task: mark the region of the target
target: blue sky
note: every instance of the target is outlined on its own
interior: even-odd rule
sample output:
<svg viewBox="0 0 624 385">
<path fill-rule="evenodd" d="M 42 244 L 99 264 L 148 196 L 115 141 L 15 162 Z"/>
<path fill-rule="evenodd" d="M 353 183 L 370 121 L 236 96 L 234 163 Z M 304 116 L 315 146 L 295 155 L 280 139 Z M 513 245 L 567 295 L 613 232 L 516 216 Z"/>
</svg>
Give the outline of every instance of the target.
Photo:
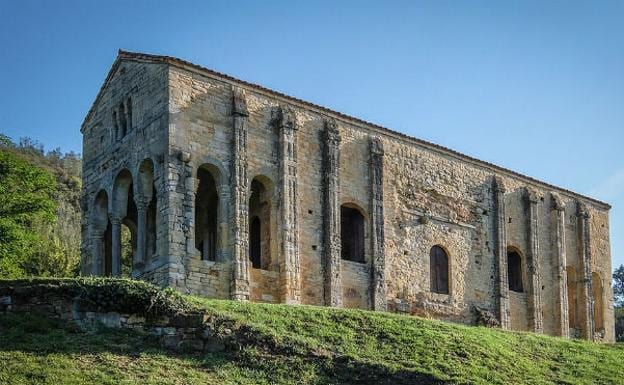
<svg viewBox="0 0 624 385">
<path fill-rule="evenodd" d="M 81 152 L 80 125 L 119 48 L 175 56 L 350 114 L 611 203 L 611 235 L 614 266 L 624 262 L 624 91 L 624 2 L 620 1 L 309 1 L 96 1 L 0 1 L 0 131 L 12 137 L 31 136 L 48 146 Z"/>
</svg>

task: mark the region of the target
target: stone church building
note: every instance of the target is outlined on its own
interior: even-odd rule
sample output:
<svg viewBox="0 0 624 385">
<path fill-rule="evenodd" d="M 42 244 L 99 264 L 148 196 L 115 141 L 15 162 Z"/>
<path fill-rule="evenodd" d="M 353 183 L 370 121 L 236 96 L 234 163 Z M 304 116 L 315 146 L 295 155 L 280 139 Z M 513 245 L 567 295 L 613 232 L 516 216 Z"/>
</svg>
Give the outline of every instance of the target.
<svg viewBox="0 0 624 385">
<path fill-rule="evenodd" d="M 264 302 L 320 305 L 400 312 L 470 324 L 490 320 L 505 329 L 531 331 L 566 337 L 614 341 L 608 204 L 436 145 L 171 57 L 120 51 L 82 126 L 84 161 L 82 263 L 83 274 L 119 276 L 124 270 L 133 277 L 209 297 Z"/>
</svg>

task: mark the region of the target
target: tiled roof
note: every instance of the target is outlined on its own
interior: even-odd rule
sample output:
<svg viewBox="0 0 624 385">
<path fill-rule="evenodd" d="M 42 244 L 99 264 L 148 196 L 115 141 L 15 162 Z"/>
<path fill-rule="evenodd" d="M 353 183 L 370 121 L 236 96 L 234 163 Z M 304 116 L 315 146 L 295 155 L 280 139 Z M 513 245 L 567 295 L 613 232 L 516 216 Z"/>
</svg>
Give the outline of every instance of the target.
<svg viewBox="0 0 624 385">
<path fill-rule="evenodd" d="M 598 205 L 605 209 L 612 208 L 609 204 L 590 197 L 559 187 L 550 184 L 508 169 L 461 153 L 443 146 L 419 139 L 358 118 L 281 93 L 253 83 L 238 79 L 233 77 L 175 57 L 125 51 L 120 49 L 118 55 L 109 72 L 105 81 L 101 87 L 93 104 L 86 116 L 82 126 L 81 131 L 93 112 L 94 108 L 121 61 L 125 60 L 167 64 L 185 69 L 197 71 L 205 75 L 214 77 L 265 94 L 282 99 L 288 102 L 302 106 L 341 120 L 364 126 L 370 130 L 377 131 L 382 134 L 400 138 L 447 155 L 466 161 L 502 174 L 521 179 L 530 184 L 543 188 L 552 189 L 570 196 L 583 199 Z"/>
</svg>

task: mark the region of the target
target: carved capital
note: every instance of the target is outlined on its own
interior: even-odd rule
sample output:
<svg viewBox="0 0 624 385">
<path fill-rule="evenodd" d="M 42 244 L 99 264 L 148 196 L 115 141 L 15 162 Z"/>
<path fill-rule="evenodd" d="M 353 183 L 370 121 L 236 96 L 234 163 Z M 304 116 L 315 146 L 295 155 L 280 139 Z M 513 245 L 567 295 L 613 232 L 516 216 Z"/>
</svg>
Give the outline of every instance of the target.
<svg viewBox="0 0 624 385">
<path fill-rule="evenodd" d="M 381 156 L 385 155 L 384 154 L 384 150 L 383 143 L 379 137 L 375 136 L 372 136 L 370 140 L 370 150 L 372 155 Z"/>
<path fill-rule="evenodd" d="M 494 176 L 493 179 L 493 185 L 494 191 L 499 193 L 503 193 L 503 194 L 507 192 L 506 187 L 502 178 L 498 176 Z"/>
<path fill-rule="evenodd" d="M 589 218 L 589 213 L 587 205 L 585 203 L 578 201 L 577 202 L 577 215 L 578 217 L 586 219 Z"/>
<path fill-rule="evenodd" d="M 137 195 L 134 200 L 137 208 L 137 210 L 141 211 L 142 210 L 146 210 L 146 209 L 148 205 L 148 199 L 144 197 Z"/>
<path fill-rule="evenodd" d="M 527 202 L 530 203 L 537 203 L 540 198 L 539 194 L 538 194 L 537 190 L 534 189 L 530 187 L 525 187 L 524 196 Z"/>
<path fill-rule="evenodd" d="M 232 105 L 232 114 L 235 116 L 249 116 L 247 105 L 246 97 L 245 92 L 242 88 L 238 87 L 233 87 L 232 92 L 233 90 Z"/>
<path fill-rule="evenodd" d="M 327 118 L 329 119 L 325 119 L 324 123 L 326 139 L 331 143 L 333 144 L 337 144 L 341 142 L 341 139 L 339 131 L 335 119 L 331 118 Z"/>
<path fill-rule="evenodd" d="M 277 125 L 280 129 L 293 130 L 297 130 L 296 114 L 292 108 L 288 107 L 281 106 L 276 110 L 275 120 Z"/>
<path fill-rule="evenodd" d="M 120 225 L 122 220 L 120 216 L 114 213 L 110 213 L 109 215 L 109 219 L 111 223 L 111 225 Z"/>
<path fill-rule="evenodd" d="M 559 195 L 553 192 L 551 192 L 551 207 L 553 210 L 560 211 L 564 211 L 565 207 Z"/>
</svg>

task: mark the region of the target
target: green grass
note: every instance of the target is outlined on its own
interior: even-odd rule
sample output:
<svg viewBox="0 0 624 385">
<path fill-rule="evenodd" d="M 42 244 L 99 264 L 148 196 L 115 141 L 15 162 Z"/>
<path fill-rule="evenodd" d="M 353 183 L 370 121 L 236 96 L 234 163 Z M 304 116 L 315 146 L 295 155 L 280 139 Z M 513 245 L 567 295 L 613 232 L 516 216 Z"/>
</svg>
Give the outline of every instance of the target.
<svg viewBox="0 0 624 385">
<path fill-rule="evenodd" d="M 265 384 L 604 384 L 624 384 L 624 345 L 608 345 L 459 325 L 394 314 L 314 307 L 241 303 L 192 297 L 173 296 L 176 308 L 201 308 L 213 316 L 214 327 L 231 329 L 240 347 L 212 354 L 184 354 L 163 350 L 151 337 L 134 332 L 105 329 L 87 333 L 68 325 L 31 315 L 0 315 L 0 384 Z M 122 285 L 133 287 L 132 292 L 141 291 L 126 281 Z M 82 288 L 89 286 L 89 280 L 80 282 Z"/>
</svg>

